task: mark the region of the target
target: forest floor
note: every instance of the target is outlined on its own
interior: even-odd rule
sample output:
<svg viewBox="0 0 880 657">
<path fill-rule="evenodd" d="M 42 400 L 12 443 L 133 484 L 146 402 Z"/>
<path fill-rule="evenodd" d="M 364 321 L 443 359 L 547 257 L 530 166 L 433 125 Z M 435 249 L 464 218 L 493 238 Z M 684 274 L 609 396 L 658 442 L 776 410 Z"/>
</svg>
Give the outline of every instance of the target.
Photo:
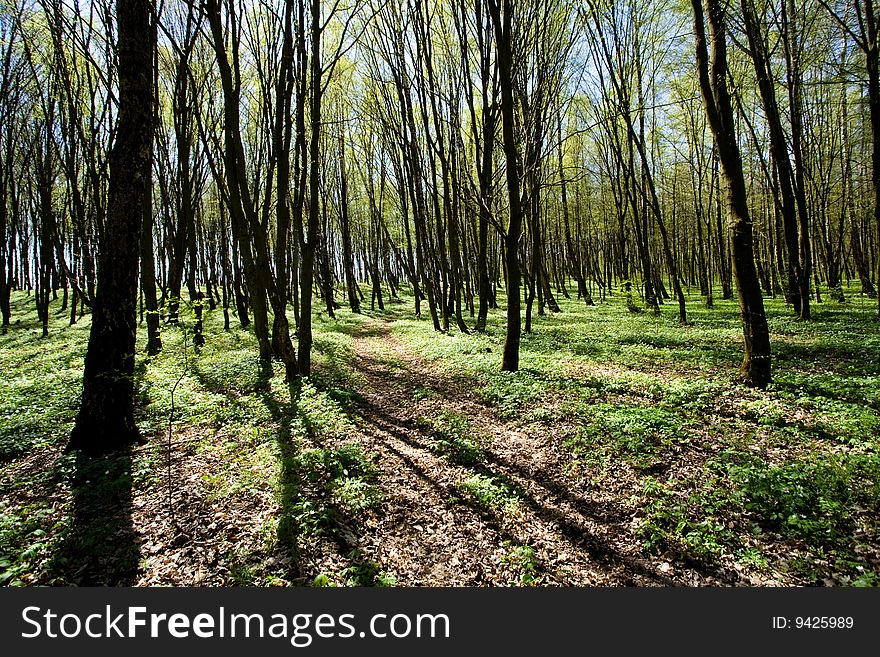
<svg viewBox="0 0 880 657">
<path fill-rule="evenodd" d="M 258 365 L 252 332 L 236 327 L 223 332 L 221 311 L 207 313 L 206 347 L 196 354 L 189 343 L 190 320 L 164 329 L 162 354 L 137 357 L 138 420 L 146 443 L 109 458 L 89 461 L 62 451 L 78 406 L 88 318 L 71 327 L 55 305 L 49 338 L 41 338 L 31 300 L 21 293 L 14 297 L 14 323 L 0 343 L 0 584 L 254 585 L 259 586 L 790 585 L 880 585 L 880 329 L 870 301 L 851 294 L 847 304 L 821 303 L 812 322 L 796 322 L 781 301 L 767 300 L 774 354 L 774 384 L 763 392 L 732 383 L 742 348 L 737 309 L 732 301 L 707 310 L 696 295 L 688 306 L 692 325 L 680 328 L 669 305 L 659 317 L 628 313 L 622 297 L 610 297 L 596 307 L 560 298 L 564 313 L 535 316 L 534 332 L 523 337 L 520 373 L 498 372 L 504 333 L 503 310 L 492 310 L 486 334 L 435 333 L 428 319 L 413 318 L 411 299 L 393 300 L 383 312 L 315 314 L 315 373 L 307 380 L 290 385 Z"/>
</svg>

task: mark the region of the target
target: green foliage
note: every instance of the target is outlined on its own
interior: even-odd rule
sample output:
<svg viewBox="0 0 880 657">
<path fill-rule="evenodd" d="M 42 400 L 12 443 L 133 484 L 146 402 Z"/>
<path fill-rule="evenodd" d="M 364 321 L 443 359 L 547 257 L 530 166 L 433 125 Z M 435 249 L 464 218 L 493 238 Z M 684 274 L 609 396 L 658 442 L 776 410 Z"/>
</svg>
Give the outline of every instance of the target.
<svg viewBox="0 0 880 657">
<path fill-rule="evenodd" d="M 299 388 L 297 402 L 297 409 L 299 416 L 307 431 L 316 434 L 328 437 L 343 437 L 353 425 L 338 403 L 327 393 L 316 388 L 313 384 L 306 382 Z"/>
<path fill-rule="evenodd" d="M 476 473 L 458 484 L 458 489 L 471 500 L 483 511 L 513 511 L 518 507 L 520 499 L 514 487 L 500 478 Z"/>
<path fill-rule="evenodd" d="M 343 585 L 347 587 L 391 587 L 396 586 L 396 577 L 381 570 L 380 564 L 372 561 L 360 561 L 340 571 L 340 575 L 343 579 Z M 353 551 L 350 556 L 351 559 L 360 559 L 361 555 L 359 551 Z"/>
<path fill-rule="evenodd" d="M 725 524 L 723 517 L 737 502 L 715 481 L 702 488 L 682 494 L 675 490 L 676 481 L 663 485 L 651 476 L 644 479 L 643 497 L 646 501 L 644 508 L 645 517 L 638 530 L 639 537 L 643 540 L 645 549 L 652 552 L 667 550 L 692 559 L 713 561 L 730 552 L 740 545 L 740 537 Z"/>
<path fill-rule="evenodd" d="M 421 387 L 415 387 L 412 394 L 414 401 L 421 401 L 432 398 L 436 397 L 436 393 L 429 388 Z"/>
<path fill-rule="evenodd" d="M 767 527 L 815 546 L 835 543 L 852 530 L 852 513 L 857 505 L 867 505 L 880 512 L 880 497 L 877 486 L 880 475 L 880 457 L 874 454 L 840 458 L 829 455 L 818 459 L 802 460 L 771 467 L 756 463 L 730 467 L 731 479 L 744 495 L 744 509 L 756 514 Z"/>
<path fill-rule="evenodd" d="M 466 416 L 457 413 L 443 410 L 436 418 L 420 418 L 419 424 L 431 432 L 432 441 L 429 447 L 432 451 L 453 462 L 461 465 L 468 466 L 479 464 L 485 460 L 485 454 Z"/>
<path fill-rule="evenodd" d="M 293 528 L 291 536 L 286 540 L 295 542 L 299 537 L 308 538 L 318 535 L 327 530 L 332 528 L 336 515 L 335 509 L 312 499 L 302 499 L 291 505 L 288 510 L 290 514 L 290 523 L 279 524 L 279 533 L 289 526 Z"/>
<path fill-rule="evenodd" d="M 230 577 L 235 586 L 244 587 L 254 586 L 257 577 L 257 573 L 254 566 L 243 561 L 237 556 L 232 561 L 229 566 Z"/>
<path fill-rule="evenodd" d="M 559 297 L 564 312 L 534 317 L 534 332 L 522 336 L 521 371 L 510 374 L 497 371 L 504 338 L 504 310 L 491 312 L 485 334 L 435 334 L 427 320 L 412 319 L 409 298 L 385 311 L 397 339 L 471 387 L 503 417 L 534 435 L 571 450 L 563 467 L 600 485 L 611 478 L 632 495 L 638 535 L 646 550 L 711 564 L 736 564 L 751 571 L 786 572 L 798 582 L 828 580 L 860 587 L 878 584 L 872 541 L 878 532 L 880 413 L 880 332 L 869 311 L 847 291 L 850 303 L 817 305 L 814 322 L 796 322 L 780 300 L 766 300 L 774 350 L 774 382 L 766 392 L 731 385 L 741 356 L 741 328 L 736 304 L 719 300 L 711 311 L 696 296 L 687 306 L 693 326 L 677 327 L 673 306 L 661 306 L 661 317 L 627 313 L 623 296 L 615 294 L 595 307 Z M 340 311 L 337 321 L 315 315 L 314 376 L 292 388 L 259 364 L 253 333 L 236 327 L 223 332 L 220 313 L 205 312 L 206 347 L 196 354 L 189 343 L 185 373 L 181 329 L 165 326 L 162 354 L 136 357 L 137 422 L 150 443 L 166 439 L 171 408 L 170 390 L 178 379 L 172 435 L 217 465 L 203 475 L 208 500 L 277 499 L 282 512 L 264 521 L 264 550 L 295 562 L 304 543 L 329 535 L 339 539 L 382 506 L 383 495 L 377 484 L 380 463 L 354 442 L 358 375 L 353 354 L 353 335 L 363 335 L 362 318 Z M 3 485 L 0 512 L 0 572 L 6 584 L 58 583 L 59 545 L 63 540 L 81 550 L 100 549 L 104 529 L 81 526 L 72 537 L 71 494 L 57 495 L 50 504 L 36 504 L 17 492 L 70 489 L 74 481 L 72 461 L 55 453 L 69 433 L 77 408 L 89 320 L 68 328 L 65 317 L 51 316 L 49 339 L 42 339 L 30 299 L 13 295 L 13 315 L 22 319 L 0 342 L 0 462 L 13 466 Z M 514 512 L 523 494 L 514 485 L 486 468 L 488 447 L 464 414 L 446 411 L 421 420 L 431 451 L 472 471 L 457 487 L 463 500 L 484 512 Z M 247 549 L 229 569 L 234 582 L 251 585 L 292 579 Z M 538 560 L 530 547 L 508 545 L 502 561 L 511 579 L 525 585 L 540 581 Z M 163 478 L 161 451 L 147 449 L 131 460 L 123 486 L 153 486 Z M 380 570 L 355 557 L 345 573 L 327 573 L 327 585 L 385 581 Z M 432 409 L 443 387 L 412 387 L 410 398 Z M 389 351 L 386 365 L 402 371 L 411 366 Z M 115 494 L 112 476 L 104 478 L 100 493 Z M 31 467 L 31 454 L 47 460 L 45 467 Z"/>
<path fill-rule="evenodd" d="M 295 449 L 284 461 L 283 473 L 279 482 L 280 496 L 284 500 L 283 509 L 284 514 L 278 527 L 279 539 L 294 546 L 300 538 L 308 538 L 334 531 L 339 517 L 355 517 L 381 504 L 384 496 L 379 488 L 373 484 L 378 471 L 357 443 L 345 443 L 334 449 L 318 448 L 299 451 Z"/>
<path fill-rule="evenodd" d="M 264 437 L 257 433 L 252 435 L 251 440 L 227 441 L 224 445 L 227 457 L 216 469 L 201 476 L 209 492 L 209 499 L 216 500 L 239 496 L 250 497 L 259 496 L 266 488 L 266 473 L 272 469 L 272 464 L 276 456 L 276 447 Z"/>
<path fill-rule="evenodd" d="M 674 377 L 661 383 L 659 393 L 661 397 L 663 406 L 674 412 L 699 412 L 712 406 L 730 387 L 730 383 L 708 378 L 693 379 L 678 377 Z"/>
<path fill-rule="evenodd" d="M 345 477 L 333 480 L 331 499 L 341 510 L 353 515 L 378 505 L 382 501 L 384 496 L 378 488 L 357 477 Z"/>
<path fill-rule="evenodd" d="M 8 333 L 0 335 L 0 372 L 4 373 L 0 381 L 0 464 L 30 452 L 64 440 L 71 427 L 77 411 L 81 392 L 82 358 L 88 338 L 88 330 L 79 326 L 65 327 L 63 335 L 53 326 L 48 339 L 41 338 L 33 307 L 23 295 L 13 295 L 12 313 L 25 316 Z"/>
<path fill-rule="evenodd" d="M 22 575 L 44 567 L 50 553 L 49 535 L 46 530 L 53 526 L 53 508 L 37 503 L 12 510 L 5 501 L 0 501 L 0 586 L 21 586 L 25 583 L 20 579 Z"/>
<path fill-rule="evenodd" d="M 597 453 L 607 457 L 611 455 L 627 459 L 637 467 L 646 468 L 655 466 L 658 454 L 674 442 L 683 442 L 687 440 L 682 420 L 678 415 L 659 406 L 652 406 L 643 408 L 608 403 L 596 405 L 584 411 L 581 417 L 584 424 L 567 443 L 575 452 L 596 459 Z"/>
<path fill-rule="evenodd" d="M 382 570 L 379 563 L 369 560 L 364 560 L 362 550 L 355 549 L 348 554 L 348 558 L 352 563 L 337 574 L 321 572 L 312 581 L 312 587 L 375 587 L 380 588 L 397 586 L 397 581 L 394 576 Z"/>
<path fill-rule="evenodd" d="M 491 376 L 483 391 L 483 397 L 490 403 L 499 407 L 501 418 L 508 419 L 514 417 L 527 405 L 538 400 L 547 393 L 549 387 L 547 381 L 542 380 L 529 371 L 520 371 L 518 372 L 498 372 Z"/>
<path fill-rule="evenodd" d="M 643 491 L 644 517 L 638 531 L 646 549 L 654 552 L 667 550 L 684 557 L 714 562 L 726 555 L 735 555 L 739 562 L 758 569 L 768 567 L 768 558 L 760 549 L 743 543 L 749 536 L 745 526 L 760 535 L 756 521 L 765 528 L 801 542 L 812 556 L 791 558 L 789 568 L 795 573 L 810 580 L 820 579 L 826 567 L 819 565 L 831 558 L 836 573 L 855 573 L 847 581 L 857 582 L 870 581 L 873 576 L 855 555 L 857 546 L 852 538 L 858 513 L 868 511 L 874 518 L 880 510 L 880 457 L 875 454 L 852 454 L 846 457 L 825 456 L 810 460 L 801 459 L 777 466 L 769 466 L 748 452 L 730 449 L 707 461 L 708 477 L 696 490 L 676 480 L 663 483 L 646 477 Z"/>
<path fill-rule="evenodd" d="M 542 578 L 539 574 L 539 565 L 534 548 L 528 545 L 514 545 L 509 541 L 505 541 L 506 550 L 501 559 L 501 563 L 510 570 L 519 585 L 526 586 L 535 586 L 541 583 Z"/>
<path fill-rule="evenodd" d="M 312 482 L 327 482 L 348 477 L 358 477 L 367 480 L 374 478 L 377 473 L 376 469 L 364 452 L 362 446 L 356 443 L 345 443 L 334 449 L 318 448 L 304 450 L 293 458 L 293 467 L 308 480 Z"/>
</svg>

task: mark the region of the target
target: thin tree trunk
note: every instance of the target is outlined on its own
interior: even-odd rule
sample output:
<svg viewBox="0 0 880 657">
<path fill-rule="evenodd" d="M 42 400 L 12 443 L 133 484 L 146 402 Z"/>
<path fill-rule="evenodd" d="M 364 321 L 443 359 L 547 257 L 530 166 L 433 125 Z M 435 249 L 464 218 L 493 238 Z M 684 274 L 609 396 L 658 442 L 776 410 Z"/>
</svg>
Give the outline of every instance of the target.
<svg viewBox="0 0 880 657">
<path fill-rule="evenodd" d="M 511 0 L 487 0 L 494 28 L 497 50 L 497 62 L 501 95 L 501 108 L 503 143 L 506 165 L 506 177 L 509 200 L 509 218 L 507 231 L 504 237 L 507 280 L 507 329 L 501 370 L 506 371 L 517 371 L 519 367 L 519 352 L 521 328 L 519 244 L 522 227 L 522 205 L 520 193 L 520 170 L 518 147 L 515 132 L 515 111 L 513 91 L 512 68 L 511 24 L 514 5 Z"/>
<path fill-rule="evenodd" d="M 726 204 L 733 232 L 734 274 L 739 297 L 744 337 L 744 356 L 740 371 L 743 383 L 764 389 L 771 381 L 771 358 L 769 333 L 764 310 L 763 300 L 754 262 L 752 224 L 748 211 L 746 189 L 741 157 L 736 137 L 734 116 L 726 81 L 728 75 L 726 52 L 725 17 L 724 10 L 719 0 L 705 0 L 708 11 L 709 39 L 712 44 L 711 62 L 707 50 L 707 40 L 702 0 L 692 0 L 696 46 L 696 58 L 701 90 L 707 115 L 716 144 L 726 189 Z"/>
</svg>

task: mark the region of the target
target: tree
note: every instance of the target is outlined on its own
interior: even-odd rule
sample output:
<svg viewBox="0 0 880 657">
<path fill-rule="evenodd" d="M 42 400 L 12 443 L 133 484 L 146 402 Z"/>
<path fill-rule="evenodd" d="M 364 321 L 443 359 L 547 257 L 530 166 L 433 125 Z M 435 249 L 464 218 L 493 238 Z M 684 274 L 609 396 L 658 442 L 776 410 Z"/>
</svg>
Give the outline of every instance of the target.
<svg viewBox="0 0 880 657">
<path fill-rule="evenodd" d="M 734 272 L 739 297 L 744 339 L 744 358 L 740 368 L 742 379 L 746 384 L 764 389 L 771 382 L 771 359 L 769 333 L 764 310 L 763 301 L 754 261 L 752 221 L 749 214 L 742 160 L 737 140 L 732 105 L 727 85 L 728 67 L 727 63 L 724 7 L 719 0 L 693 0 L 696 59 L 701 91 L 708 119 L 716 144 L 726 190 L 725 198 L 733 236 Z M 708 40 L 712 43 L 711 60 L 707 48 L 706 22 L 703 11 L 702 1 L 708 9 Z"/>
<path fill-rule="evenodd" d="M 500 111 L 502 122 L 503 148 L 506 164 L 506 175 L 509 205 L 509 217 L 504 237 L 507 278 L 507 328 L 501 370 L 506 371 L 517 371 L 519 367 L 519 350 L 521 335 L 520 274 L 518 247 L 522 231 L 521 166 L 519 149 L 516 133 L 516 107 L 514 103 L 512 33 L 514 6 L 512 0 L 486 0 L 493 25 L 497 54 L 498 77 L 501 98 Z"/>
<path fill-rule="evenodd" d="M 110 452 L 138 439 L 139 433 L 134 418 L 134 377 L 138 267 L 143 216 L 151 167 L 150 159 L 152 130 L 154 39 L 151 27 L 151 4 L 146 0 L 117 0 L 116 9 L 119 91 L 118 119 L 114 144 L 109 157 L 110 174 L 106 223 L 99 253 L 97 289 L 84 368 L 82 401 L 68 447 L 92 454 Z"/>
<path fill-rule="evenodd" d="M 820 0 L 821 4 L 829 11 L 845 32 L 851 36 L 864 55 L 868 81 L 868 100 L 870 123 L 872 138 L 872 183 L 874 196 L 873 215 L 878 237 L 878 251 L 880 251 L 880 7 L 874 8 L 874 0 L 850 0 L 856 22 L 856 29 L 851 28 L 847 22 L 844 12 L 832 7 L 826 0 Z M 878 316 L 880 318 L 880 254 L 875 257 L 877 284 Z M 863 279 L 863 288 L 870 288 Z M 846 7 L 848 3 L 841 3 Z"/>
<path fill-rule="evenodd" d="M 782 115 L 776 96 L 767 40 L 752 0 L 741 0 L 746 34 L 768 125 L 772 156 L 778 184 L 788 258 L 788 291 L 796 314 L 803 319 L 810 319 L 810 254 L 807 210 L 803 190 L 799 156 L 800 126 L 797 107 L 791 107 L 792 141 L 798 145 L 794 166 L 789 157 L 789 145 L 783 127 Z"/>
</svg>

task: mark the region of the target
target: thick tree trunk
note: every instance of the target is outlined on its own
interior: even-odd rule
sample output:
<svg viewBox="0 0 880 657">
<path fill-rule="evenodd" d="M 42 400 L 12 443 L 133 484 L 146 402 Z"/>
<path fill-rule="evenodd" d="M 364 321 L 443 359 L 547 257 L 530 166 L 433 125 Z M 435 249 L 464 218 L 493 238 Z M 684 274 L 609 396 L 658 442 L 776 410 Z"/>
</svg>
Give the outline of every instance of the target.
<svg viewBox="0 0 880 657">
<path fill-rule="evenodd" d="M 150 27 L 151 4 L 145 0 L 117 0 L 116 7 L 119 91 L 119 111 L 115 142 L 109 156 L 108 212 L 99 252 L 98 291 L 93 308 L 90 336 L 85 360 L 82 401 L 68 447 L 94 454 L 110 452 L 138 439 L 139 435 L 134 418 L 134 378 L 138 266 L 145 197 L 150 171 L 151 118 L 153 83 L 152 69 L 154 44 Z"/>
</svg>

